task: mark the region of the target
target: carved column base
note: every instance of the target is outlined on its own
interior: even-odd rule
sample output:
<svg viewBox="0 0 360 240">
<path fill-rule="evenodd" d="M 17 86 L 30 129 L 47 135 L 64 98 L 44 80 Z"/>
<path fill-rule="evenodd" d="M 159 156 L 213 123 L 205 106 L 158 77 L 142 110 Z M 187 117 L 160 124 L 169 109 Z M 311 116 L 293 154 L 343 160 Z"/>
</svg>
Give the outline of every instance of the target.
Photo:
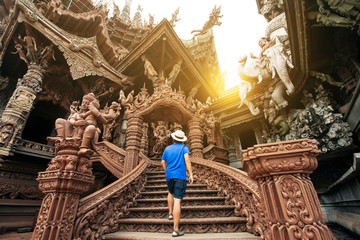
<svg viewBox="0 0 360 240">
<path fill-rule="evenodd" d="M 316 157 L 319 152 L 316 142 L 308 139 L 297 140 L 267 144 L 256 145 L 242 152 L 242 159 L 245 170 L 247 170 L 250 177 L 257 180 L 262 197 L 267 225 L 267 228 L 264 234 L 266 240 L 283 240 L 308 239 L 325 240 L 335 239 L 329 229 L 324 223 L 324 217 L 317 194 L 311 181 L 309 175 L 317 166 L 317 161 Z"/>
<path fill-rule="evenodd" d="M 56 155 L 51 161 L 45 172 L 39 172 L 37 180 L 39 183 L 39 189 L 46 194 L 43 200 L 32 238 L 34 240 L 61 239 L 68 240 L 72 239 L 73 228 L 79 202 L 80 195 L 88 190 L 93 183 L 95 178 L 92 174 L 91 165 L 88 157 L 77 156 L 80 144 L 79 140 L 75 139 L 63 139 L 56 142 L 55 148 Z"/>
</svg>

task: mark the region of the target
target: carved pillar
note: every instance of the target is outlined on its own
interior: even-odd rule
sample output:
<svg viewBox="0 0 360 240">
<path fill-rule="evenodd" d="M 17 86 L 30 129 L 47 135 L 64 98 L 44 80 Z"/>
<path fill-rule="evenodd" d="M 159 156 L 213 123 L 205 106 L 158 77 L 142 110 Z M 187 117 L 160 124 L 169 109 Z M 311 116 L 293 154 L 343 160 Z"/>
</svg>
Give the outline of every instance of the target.
<svg viewBox="0 0 360 240">
<path fill-rule="evenodd" d="M 41 208 L 38 217 L 36 226 L 33 233 L 32 240 L 42 240 L 53 239 L 72 240 L 73 229 L 78 207 L 80 195 L 88 190 L 91 184 L 93 184 L 95 178 L 92 174 L 91 164 L 88 157 L 78 156 L 77 154 L 79 150 L 80 143 L 78 139 L 72 139 L 70 140 L 64 140 L 56 143 L 56 155 L 51 161 L 45 172 L 40 172 L 37 179 L 39 182 L 39 189 L 46 194 L 42 202 Z"/>
<path fill-rule="evenodd" d="M 141 140 L 140 151 L 144 153 L 146 155 L 148 155 L 149 150 L 148 147 L 149 143 L 148 139 L 149 135 L 148 137 L 148 132 L 149 124 L 145 122 L 144 124 L 143 122 L 143 130 Z"/>
<path fill-rule="evenodd" d="M 124 168 L 124 175 L 128 173 L 132 170 L 138 165 L 139 161 L 139 154 L 140 150 L 141 138 L 143 131 L 143 119 L 139 116 L 135 116 L 133 115 L 128 117 L 128 122 L 126 134 L 126 151 L 127 151 L 125 159 Z"/>
<path fill-rule="evenodd" d="M 20 79 L 18 81 L 17 87 L 13 93 L 6 106 L 6 107 L 1 116 L 0 125 L 0 132 L 2 141 L 0 141 L 0 155 L 8 156 L 12 146 L 17 138 L 20 138 L 26 122 L 30 114 L 30 111 L 32 107 L 37 94 L 41 91 L 41 86 L 44 73 L 43 69 L 40 65 L 36 64 L 28 64 L 28 70 L 24 76 Z"/>
<path fill-rule="evenodd" d="M 203 134 L 201 126 L 202 122 L 203 121 L 199 118 L 192 118 L 188 123 L 189 133 L 190 147 L 191 151 L 191 155 L 195 157 L 203 158 Z"/>
<path fill-rule="evenodd" d="M 298 140 L 256 145 L 247 149 L 242 152 L 242 157 L 243 165 L 251 178 L 257 180 L 262 197 L 267 225 L 267 229 L 264 235 L 267 240 L 285 240 L 305 239 L 322 240 L 335 239 L 329 229 L 324 223 L 324 217 L 317 194 L 311 181 L 309 176 L 318 165 L 316 157 L 320 151 L 318 150 L 316 141 L 307 139 Z"/>
</svg>

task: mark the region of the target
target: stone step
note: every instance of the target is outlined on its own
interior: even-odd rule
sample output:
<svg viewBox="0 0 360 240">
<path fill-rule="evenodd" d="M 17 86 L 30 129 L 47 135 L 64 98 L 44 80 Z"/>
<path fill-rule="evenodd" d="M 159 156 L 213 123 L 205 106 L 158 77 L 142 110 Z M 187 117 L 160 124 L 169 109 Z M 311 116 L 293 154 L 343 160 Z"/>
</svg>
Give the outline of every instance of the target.
<svg viewBox="0 0 360 240">
<path fill-rule="evenodd" d="M 204 190 L 200 189 L 187 189 L 185 195 L 186 196 L 198 197 L 207 196 L 217 196 L 218 191 L 217 190 L 213 190 L 205 189 Z M 168 195 L 168 191 L 143 191 L 142 193 L 141 191 L 141 196 L 138 198 L 156 198 L 165 197 Z"/>
<path fill-rule="evenodd" d="M 222 205 L 214 206 L 212 205 L 208 206 L 182 206 L 181 211 L 181 218 L 201 218 L 224 217 L 235 217 L 234 209 L 234 205 Z M 168 218 L 168 207 L 140 207 L 136 208 L 129 208 L 130 213 L 129 218 Z"/>
<path fill-rule="evenodd" d="M 108 240 L 155 240 L 153 239 L 160 240 L 166 240 L 175 239 L 171 236 L 172 232 L 165 233 L 141 232 L 118 232 L 114 233 L 103 235 L 103 239 Z M 235 233 L 217 233 L 195 234 L 189 234 L 187 233 L 183 236 L 179 238 L 182 240 L 256 240 L 261 239 L 247 232 L 237 232 Z"/>
<path fill-rule="evenodd" d="M 167 191 L 167 185 L 165 184 L 161 184 L 159 185 L 155 185 L 151 186 L 145 185 L 144 187 L 144 191 Z M 201 190 L 205 190 L 207 189 L 207 185 L 205 184 L 188 184 L 187 187 L 187 191 L 191 189 L 195 190 L 196 189 Z"/>
<path fill-rule="evenodd" d="M 246 217 L 217 217 L 215 218 L 184 218 L 180 220 L 180 229 L 187 233 L 224 232 L 242 232 L 246 230 Z M 119 232 L 148 232 L 167 233 L 171 233 L 173 226 L 173 222 L 167 219 L 149 218 L 128 218 L 124 219 L 119 219 Z"/>
<path fill-rule="evenodd" d="M 163 184 L 165 183 L 166 185 L 166 181 L 165 177 L 161 179 L 148 179 L 146 183 L 146 185 L 148 185 L 159 184 L 159 183 Z"/>
<path fill-rule="evenodd" d="M 183 206 L 195 206 L 212 205 L 210 206 L 219 205 L 225 205 L 225 197 L 217 196 L 213 196 L 215 197 L 184 197 L 181 204 Z M 148 198 L 144 199 L 136 199 L 136 207 L 166 207 L 167 205 L 167 198 Z"/>
<path fill-rule="evenodd" d="M 147 175 L 148 180 L 159 179 L 165 179 L 165 174 L 163 173 L 164 174 L 151 175 Z"/>
</svg>

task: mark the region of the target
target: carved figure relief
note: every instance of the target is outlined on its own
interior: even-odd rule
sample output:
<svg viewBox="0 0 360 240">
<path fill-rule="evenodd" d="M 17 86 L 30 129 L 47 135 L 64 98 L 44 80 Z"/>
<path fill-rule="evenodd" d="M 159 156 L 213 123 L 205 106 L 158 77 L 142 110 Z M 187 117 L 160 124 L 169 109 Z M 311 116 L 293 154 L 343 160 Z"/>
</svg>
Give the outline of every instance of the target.
<svg viewBox="0 0 360 240">
<path fill-rule="evenodd" d="M 103 140 L 109 141 L 111 140 L 113 135 L 113 131 L 116 127 L 117 123 L 116 120 L 120 115 L 121 106 L 116 102 L 112 102 L 110 107 L 106 106 L 104 109 L 100 111 L 105 119 L 107 120 L 107 124 L 103 124 L 103 134 L 102 136 Z"/>
<path fill-rule="evenodd" d="M 6 125 L 2 125 L 0 129 L 0 147 L 2 147 L 6 148 L 8 145 L 8 144 L 13 136 L 14 132 L 14 126 L 10 124 L 4 124 Z"/>
<path fill-rule="evenodd" d="M 173 67 L 169 75 L 168 74 L 167 83 L 169 86 L 173 86 L 172 85 L 175 81 L 181 69 L 181 65 L 183 61 L 181 58 Z"/>
<path fill-rule="evenodd" d="M 155 139 L 155 144 L 153 148 L 153 152 L 155 155 L 156 156 L 161 157 L 165 149 L 169 144 L 170 137 L 171 131 L 170 131 L 167 123 L 162 121 L 160 121 L 155 124 L 152 125 L 154 131 L 153 131 Z"/>
</svg>

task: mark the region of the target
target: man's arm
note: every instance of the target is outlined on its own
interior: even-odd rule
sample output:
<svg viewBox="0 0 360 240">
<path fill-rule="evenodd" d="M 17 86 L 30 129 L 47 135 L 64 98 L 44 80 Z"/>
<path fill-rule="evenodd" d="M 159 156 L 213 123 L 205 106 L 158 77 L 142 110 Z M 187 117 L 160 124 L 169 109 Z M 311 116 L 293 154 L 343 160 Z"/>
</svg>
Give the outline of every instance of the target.
<svg viewBox="0 0 360 240">
<path fill-rule="evenodd" d="M 192 184 L 193 182 L 192 165 L 191 167 L 190 155 L 187 153 L 185 153 L 184 156 L 186 167 L 189 173 L 189 183 Z"/>
<path fill-rule="evenodd" d="M 161 164 L 164 171 L 166 171 L 166 161 L 165 160 L 161 160 Z"/>
</svg>

